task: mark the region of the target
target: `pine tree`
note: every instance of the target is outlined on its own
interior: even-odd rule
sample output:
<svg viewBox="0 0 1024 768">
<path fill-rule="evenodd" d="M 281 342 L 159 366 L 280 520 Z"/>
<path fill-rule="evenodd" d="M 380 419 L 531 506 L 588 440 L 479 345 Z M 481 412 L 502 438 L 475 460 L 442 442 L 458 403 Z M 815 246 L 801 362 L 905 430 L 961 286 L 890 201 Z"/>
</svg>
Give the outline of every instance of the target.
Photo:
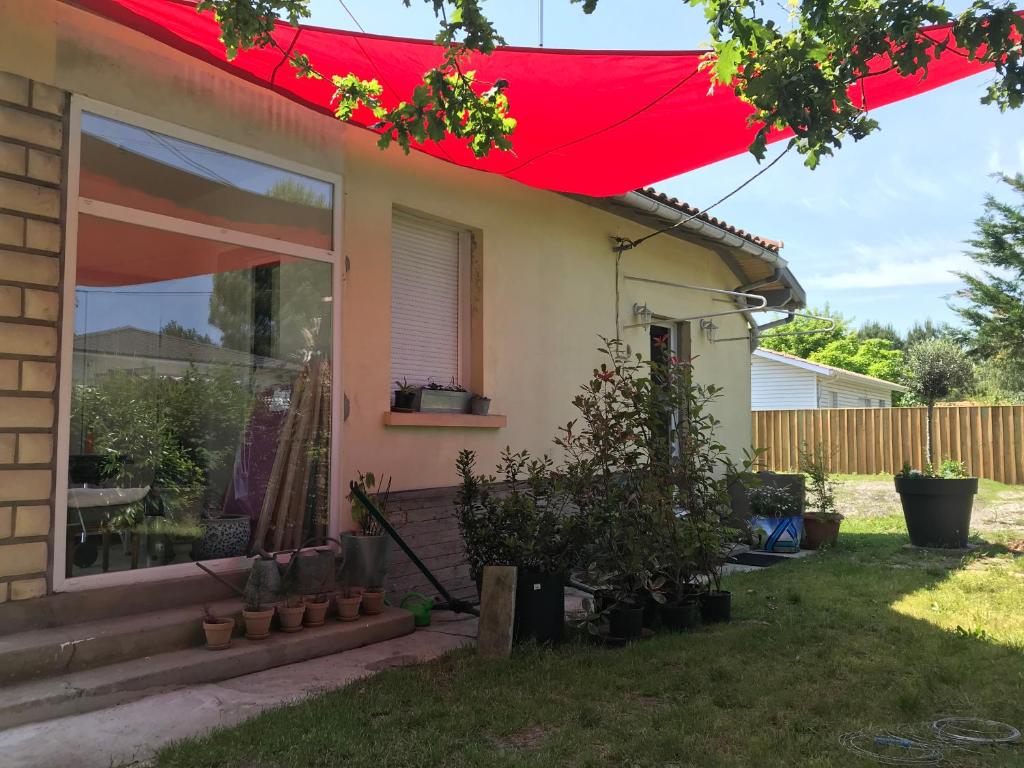
<svg viewBox="0 0 1024 768">
<path fill-rule="evenodd" d="M 973 333 L 968 340 L 969 351 L 978 358 L 995 361 L 999 364 L 1018 368 L 1024 364 L 1024 175 L 1019 173 L 1012 177 L 1003 174 L 998 177 L 1022 198 L 1018 204 L 1001 201 L 993 195 L 987 195 L 984 204 L 985 213 L 975 221 L 977 237 L 967 242 L 974 248 L 969 254 L 984 270 L 982 277 L 958 272 L 966 286 L 956 294 L 969 302 L 968 307 L 954 307 Z"/>
</svg>

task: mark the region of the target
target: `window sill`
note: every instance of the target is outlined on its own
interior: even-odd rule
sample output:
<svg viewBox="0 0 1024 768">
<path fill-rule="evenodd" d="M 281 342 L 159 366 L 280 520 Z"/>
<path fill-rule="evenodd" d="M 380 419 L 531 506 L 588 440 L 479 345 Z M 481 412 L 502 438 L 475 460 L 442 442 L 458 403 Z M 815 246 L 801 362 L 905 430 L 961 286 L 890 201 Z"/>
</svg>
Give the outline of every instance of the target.
<svg viewBox="0 0 1024 768">
<path fill-rule="evenodd" d="M 383 418 L 384 425 L 392 427 L 474 428 L 497 429 L 507 427 L 507 417 L 503 415 L 496 415 L 490 414 L 485 416 L 469 414 L 454 413 L 386 412 Z"/>
</svg>

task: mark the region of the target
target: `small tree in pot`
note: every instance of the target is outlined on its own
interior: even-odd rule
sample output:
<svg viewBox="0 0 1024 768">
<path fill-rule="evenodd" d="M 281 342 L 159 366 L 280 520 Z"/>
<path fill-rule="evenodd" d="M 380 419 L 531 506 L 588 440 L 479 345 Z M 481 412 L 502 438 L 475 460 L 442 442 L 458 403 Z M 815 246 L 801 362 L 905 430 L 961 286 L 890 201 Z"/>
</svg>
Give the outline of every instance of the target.
<svg viewBox="0 0 1024 768">
<path fill-rule="evenodd" d="M 895 479 L 896 489 L 900 496 L 911 542 L 918 546 L 966 548 L 974 496 L 978 486 L 977 478 L 965 476 L 966 472 L 952 470 L 956 462 L 947 462 L 946 470 L 935 473 L 933 461 L 932 416 L 936 402 L 956 391 L 968 388 L 973 381 L 973 367 L 963 350 L 949 339 L 939 338 L 920 342 L 911 347 L 907 356 L 909 374 L 905 382 L 913 395 L 926 405 L 926 464 L 923 471 L 913 470 L 906 461 L 903 470 Z"/>
<path fill-rule="evenodd" d="M 806 549 L 818 549 L 836 544 L 843 515 L 836 511 L 836 502 L 834 490 L 835 484 L 828 470 L 829 458 L 826 448 L 822 443 L 817 443 L 812 453 L 803 443 L 800 453 L 800 469 L 807 476 L 806 497 L 806 508 L 803 515 L 804 535 L 801 544 Z"/>
</svg>

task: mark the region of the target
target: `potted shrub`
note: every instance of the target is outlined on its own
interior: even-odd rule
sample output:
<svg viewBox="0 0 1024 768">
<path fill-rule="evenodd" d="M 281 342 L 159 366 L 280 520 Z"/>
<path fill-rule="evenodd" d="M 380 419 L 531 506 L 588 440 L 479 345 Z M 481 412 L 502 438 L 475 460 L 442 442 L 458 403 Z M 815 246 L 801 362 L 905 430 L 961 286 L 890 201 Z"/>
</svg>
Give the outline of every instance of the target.
<svg viewBox="0 0 1024 768">
<path fill-rule="evenodd" d="M 303 620 L 306 609 L 305 603 L 297 596 L 289 595 L 285 601 L 277 606 L 277 614 L 281 631 L 288 633 L 292 633 L 300 631 L 303 626 Z"/>
<path fill-rule="evenodd" d="M 316 627 L 323 626 L 330 606 L 330 602 L 327 596 L 323 594 L 311 596 L 306 596 L 303 598 L 305 605 L 304 625 L 307 627 Z"/>
<path fill-rule="evenodd" d="M 431 382 L 425 387 L 417 389 L 414 401 L 414 409 L 421 412 L 448 413 L 469 413 L 472 395 L 467 390 L 452 379 L 451 383 L 447 385 L 441 385 Z"/>
<path fill-rule="evenodd" d="M 231 637 L 235 627 L 235 619 L 230 617 L 217 617 L 211 613 L 208 607 L 204 607 L 203 618 L 203 625 L 206 641 L 206 647 L 211 650 L 222 650 L 231 646 Z"/>
<path fill-rule="evenodd" d="M 394 402 L 392 407 L 392 411 L 401 412 L 414 412 L 416 396 L 418 388 L 409 384 L 404 378 L 401 382 L 397 381 L 395 383 L 397 388 L 394 393 Z"/>
<path fill-rule="evenodd" d="M 488 415 L 491 402 L 491 398 L 477 394 L 473 394 L 470 403 L 470 412 L 475 415 L 483 416 Z"/>
<path fill-rule="evenodd" d="M 341 578 L 345 585 L 363 588 L 367 585 L 377 585 L 383 588 L 386 584 L 390 555 L 390 539 L 378 521 L 350 491 L 347 497 L 352 505 L 352 518 L 357 527 L 356 531 L 343 534 L 342 543 L 345 555 Z M 371 497 L 382 516 L 388 518 L 391 480 L 377 479 L 373 473 L 359 473 L 355 483 L 367 496 Z"/>
<path fill-rule="evenodd" d="M 354 587 L 344 587 L 337 595 L 338 616 L 339 620 L 345 622 L 349 622 L 357 620 L 359 616 L 360 605 L 362 598 L 362 591 Z"/>
<path fill-rule="evenodd" d="M 454 505 L 472 576 L 479 586 L 484 565 L 510 565 L 518 568 L 513 635 L 516 641 L 531 639 L 543 643 L 559 643 L 564 635 L 564 589 L 568 568 L 568 543 L 565 536 L 567 499 L 560 489 L 549 458 L 533 459 L 527 451 L 514 453 L 508 447 L 502 452 L 498 469 L 500 478 L 475 474 L 475 453 L 465 450 L 460 452 L 455 465 L 462 481 Z"/>
<path fill-rule="evenodd" d="M 385 597 L 385 592 L 382 587 L 373 586 L 367 588 L 362 592 L 361 607 L 362 612 L 367 615 L 377 615 L 383 612 Z"/>
<path fill-rule="evenodd" d="M 920 342 L 912 346 L 907 353 L 908 373 L 906 383 L 914 397 L 926 405 L 925 468 L 920 471 L 911 469 L 910 461 L 906 461 L 902 472 L 895 476 L 895 487 L 900 496 L 911 544 L 927 547 L 964 548 L 967 544 L 974 497 L 978 486 L 978 478 L 968 477 L 963 464 L 949 460 L 938 469 L 934 469 L 932 454 L 932 419 L 935 403 L 955 392 L 969 387 L 973 378 L 973 367 L 961 348 L 949 339 L 938 338 Z"/>
<path fill-rule="evenodd" d="M 264 639 L 269 636 L 271 624 L 275 613 L 274 606 L 267 607 L 247 597 L 243 613 L 246 630 L 245 635 L 247 639 L 254 640 Z"/>
<path fill-rule="evenodd" d="M 691 629 L 699 624 L 700 616 L 699 594 L 702 590 L 696 581 L 698 550 L 697 540 L 691 519 L 677 517 L 669 521 L 658 557 L 659 571 L 664 580 L 662 590 L 665 600 L 661 607 L 661 621 L 664 628 L 673 631 Z"/>
<path fill-rule="evenodd" d="M 806 445 L 802 446 L 800 457 L 801 468 L 807 478 L 805 510 L 803 516 L 804 531 L 801 543 L 802 548 L 815 550 L 836 545 L 843 516 L 836 511 L 836 503 L 834 489 L 835 484 L 828 470 L 828 456 L 824 446 L 819 442 L 812 453 L 808 451 Z"/>
<path fill-rule="evenodd" d="M 788 490 L 775 484 L 761 483 L 747 491 L 751 510 L 750 527 L 755 548 L 766 552 L 785 553 L 792 553 L 799 550 L 803 531 L 803 519 L 800 513 L 799 500 Z"/>
</svg>

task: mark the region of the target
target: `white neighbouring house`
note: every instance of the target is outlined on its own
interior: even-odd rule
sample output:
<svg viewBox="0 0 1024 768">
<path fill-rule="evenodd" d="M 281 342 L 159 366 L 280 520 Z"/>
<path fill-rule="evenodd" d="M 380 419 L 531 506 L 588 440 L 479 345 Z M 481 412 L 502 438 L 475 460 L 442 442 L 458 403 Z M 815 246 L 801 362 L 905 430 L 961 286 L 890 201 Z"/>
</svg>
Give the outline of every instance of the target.
<svg viewBox="0 0 1024 768">
<path fill-rule="evenodd" d="M 760 348 L 753 351 L 751 365 L 751 407 L 753 411 L 797 409 L 855 408 L 860 407 L 887 408 L 892 406 L 893 393 L 907 391 L 906 387 L 888 381 L 811 361 L 785 353 Z"/>
</svg>

